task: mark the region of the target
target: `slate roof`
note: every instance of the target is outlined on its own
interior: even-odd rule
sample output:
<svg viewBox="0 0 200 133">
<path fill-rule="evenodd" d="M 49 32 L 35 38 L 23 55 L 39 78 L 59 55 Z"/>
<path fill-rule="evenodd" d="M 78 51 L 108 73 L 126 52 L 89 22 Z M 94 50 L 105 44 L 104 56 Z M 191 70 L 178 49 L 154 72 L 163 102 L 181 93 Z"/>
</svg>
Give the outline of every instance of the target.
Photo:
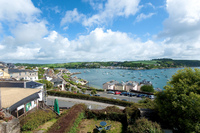
<svg viewBox="0 0 200 133">
<path fill-rule="evenodd" d="M 8 69 L 8 73 L 11 74 L 9 73 L 13 73 L 26 72 L 34 72 L 36 71 L 25 69 Z"/>
<path fill-rule="evenodd" d="M 43 84 L 37 82 L 31 81 L 0 81 L 0 87 L 11 87 L 20 88 L 24 88 L 24 83 L 26 83 L 26 88 L 36 88 L 40 86 L 43 86 Z"/>
</svg>

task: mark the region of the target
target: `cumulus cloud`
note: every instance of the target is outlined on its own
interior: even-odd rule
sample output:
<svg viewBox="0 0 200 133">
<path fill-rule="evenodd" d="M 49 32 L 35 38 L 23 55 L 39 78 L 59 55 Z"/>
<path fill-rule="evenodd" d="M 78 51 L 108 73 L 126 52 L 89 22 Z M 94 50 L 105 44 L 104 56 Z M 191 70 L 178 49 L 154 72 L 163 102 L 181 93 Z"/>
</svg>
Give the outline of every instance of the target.
<svg viewBox="0 0 200 133">
<path fill-rule="evenodd" d="M 138 10 L 140 9 L 139 4 L 140 0 L 108 0 L 105 4 L 105 6 L 103 10 L 97 14 L 94 15 L 89 18 L 85 19 L 85 21 L 83 23 L 84 26 L 92 26 L 94 24 L 100 25 L 100 24 L 108 22 L 108 20 L 112 20 L 114 18 L 118 16 L 129 17 L 131 15 L 135 15 Z"/>
<path fill-rule="evenodd" d="M 36 41 L 40 39 L 48 33 L 48 31 L 46 27 L 45 22 L 38 22 L 40 23 L 34 22 L 35 23 L 31 22 L 30 23 L 24 24 L 21 23 L 16 26 L 16 28 L 12 30 L 13 35 L 14 33 L 15 38 L 19 43 L 24 44 Z"/>
<path fill-rule="evenodd" d="M 12 2 L 7 0 L 1 0 L 0 3 L 0 20 L 3 21 L 30 21 L 34 19 L 35 19 L 34 15 L 39 14 L 41 11 L 37 8 L 35 7 L 31 1 L 32 0 L 12 0 Z"/>
<path fill-rule="evenodd" d="M 76 8 L 72 11 L 67 11 L 65 14 L 64 18 L 62 18 L 61 22 L 61 26 L 62 26 L 67 23 L 78 22 L 79 22 L 86 16 L 84 14 L 78 13 L 77 9 Z"/>
<path fill-rule="evenodd" d="M 2 53 L 0 59 L 4 58 L 5 59 L 13 59 L 28 60 L 28 59 L 40 61 L 45 60 L 50 62 L 55 61 L 59 62 L 62 61 L 66 62 L 69 61 L 97 61 L 102 60 L 106 61 L 113 60 L 128 60 L 149 59 L 162 55 L 162 47 L 150 40 L 143 42 L 138 38 L 131 38 L 127 33 L 119 32 L 120 31 L 115 32 L 109 29 L 104 31 L 102 28 L 97 28 L 92 31 L 87 35 L 80 35 L 77 39 L 69 41 L 68 38 L 64 37 L 55 31 L 51 31 L 48 35 L 41 40 L 37 40 L 31 45 L 26 45 L 23 47 L 14 45 L 17 40 L 11 37 L 7 39 L 2 42 L 2 46 L 11 49 L 7 49 L 6 53 Z M 1 48 L 0 51 L 1 53 Z"/>
<path fill-rule="evenodd" d="M 139 22 L 145 19 L 150 18 L 154 15 L 155 15 L 155 13 L 151 13 L 147 14 L 142 13 L 140 14 L 136 17 L 136 21 L 134 22 Z"/>
<path fill-rule="evenodd" d="M 167 55 L 171 55 L 172 57 L 182 59 L 180 58 L 189 59 L 197 59 L 199 58 L 199 54 L 197 54 L 199 50 L 200 30 L 200 11 L 199 6 L 200 8 L 200 3 L 196 0 L 191 0 L 189 1 L 185 0 L 179 1 L 181 0 L 167 0 L 167 6 L 166 8 L 169 14 L 169 16 L 164 22 L 164 30 L 156 36 L 158 37 L 156 38 L 164 38 L 165 50 L 164 54 Z M 179 5 L 178 11 L 177 9 L 177 5 Z"/>
</svg>

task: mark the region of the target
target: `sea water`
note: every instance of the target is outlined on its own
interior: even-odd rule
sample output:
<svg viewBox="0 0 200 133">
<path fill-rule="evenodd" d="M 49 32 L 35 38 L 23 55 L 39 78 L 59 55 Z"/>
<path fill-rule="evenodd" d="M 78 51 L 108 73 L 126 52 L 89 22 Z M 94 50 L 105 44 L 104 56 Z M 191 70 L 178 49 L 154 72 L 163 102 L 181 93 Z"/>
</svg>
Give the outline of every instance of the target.
<svg viewBox="0 0 200 133">
<path fill-rule="evenodd" d="M 138 83 L 145 79 L 145 80 L 153 82 L 152 83 L 154 88 L 158 88 L 163 89 L 163 88 L 175 73 L 179 70 L 184 69 L 182 68 L 170 68 L 166 69 L 160 69 L 142 70 L 134 70 L 116 69 L 68 69 L 69 71 L 73 73 L 76 72 L 81 72 L 81 74 L 73 75 L 79 78 L 85 79 L 85 80 L 89 81 L 88 85 L 97 88 L 103 88 L 103 84 L 109 81 L 114 80 L 118 81 L 118 82 L 137 81 Z M 196 67 L 199 68 L 200 68 L 200 67 Z"/>
</svg>

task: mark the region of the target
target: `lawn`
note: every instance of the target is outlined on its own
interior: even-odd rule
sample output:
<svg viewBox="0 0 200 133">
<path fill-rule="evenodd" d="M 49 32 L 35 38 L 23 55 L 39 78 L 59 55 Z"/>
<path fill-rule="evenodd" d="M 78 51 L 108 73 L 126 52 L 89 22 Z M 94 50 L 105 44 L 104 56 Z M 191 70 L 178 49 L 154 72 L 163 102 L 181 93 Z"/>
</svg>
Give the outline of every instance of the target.
<svg viewBox="0 0 200 133">
<path fill-rule="evenodd" d="M 109 133 L 121 133 L 123 132 L 122 123 L 116 121 L 104 120 L 87 119 L 86 119 L 83 119 L 79 125 L 79 132 L 77 133 L 96 133 L 94 132 L 96 127 L 95 126 L 95 125 L 100 126 L 100 122 L 102 121 L 106 121 L 107 122 L 107 126 L 111 125 L 111 129 L 106 132 Z"/>
</svg>

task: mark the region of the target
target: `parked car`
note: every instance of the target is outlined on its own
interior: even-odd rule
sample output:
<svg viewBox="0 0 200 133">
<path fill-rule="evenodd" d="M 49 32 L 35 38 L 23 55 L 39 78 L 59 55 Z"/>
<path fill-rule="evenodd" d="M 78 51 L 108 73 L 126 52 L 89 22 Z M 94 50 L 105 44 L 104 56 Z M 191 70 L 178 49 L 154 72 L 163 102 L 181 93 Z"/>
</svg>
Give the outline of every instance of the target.
<svg viewBox="0 0 200 133">
<path fill-rule="evenodd" d="M 118 99 L 116 97 L 112 97 L 112 99 Z"/>
<path fill-rule="evenodd" d="M 101 96 L 99 94 L 95 94 L 94 96 Z"/>
<path fill-rule="evenodd" d="M 155 98 L 154 95 L 148 95 L 148 98 L 153 99 Z"/>
<path fill-rule="evenodd" d="M 128 92 L 123 92 L 121 93 L 120 94 L 120 95 L 124 95 Z"/>
<path fill-rule="evenodd" d="M 116 92 L 112 91 L 108 91 L 107 94 L 114 94 Z"/>
<path fill-rule="evenodd" d="M 115 95 L 120 94 L 122 93 L 118 91 L 117 92 L 116 90 Z"/>
<path fill-rule="evenodd" d="M 123 95 L 127 96 L 130 95 L 130 92 L 127 92 Z"/>
<path fill-rule="evenodd" d="M 122 101 L 129 101 L 126 99 L 122 99 Z"/>
<path fill-rule="evenodd" d="M 137 97 L 142 97 L 144 95 L 142 94 L 138 94 Z"/>
<path fill-rule="evenodd" d="M 135 96 L 137 95 L 134 93 L 130 93 L 129 97 L 130 95 L 130 97 Z"/>
<path fill-rule="evenodd" d="M 91 96 L 92 96 L 92 94 L 88 94 Z"/>
</svg>

